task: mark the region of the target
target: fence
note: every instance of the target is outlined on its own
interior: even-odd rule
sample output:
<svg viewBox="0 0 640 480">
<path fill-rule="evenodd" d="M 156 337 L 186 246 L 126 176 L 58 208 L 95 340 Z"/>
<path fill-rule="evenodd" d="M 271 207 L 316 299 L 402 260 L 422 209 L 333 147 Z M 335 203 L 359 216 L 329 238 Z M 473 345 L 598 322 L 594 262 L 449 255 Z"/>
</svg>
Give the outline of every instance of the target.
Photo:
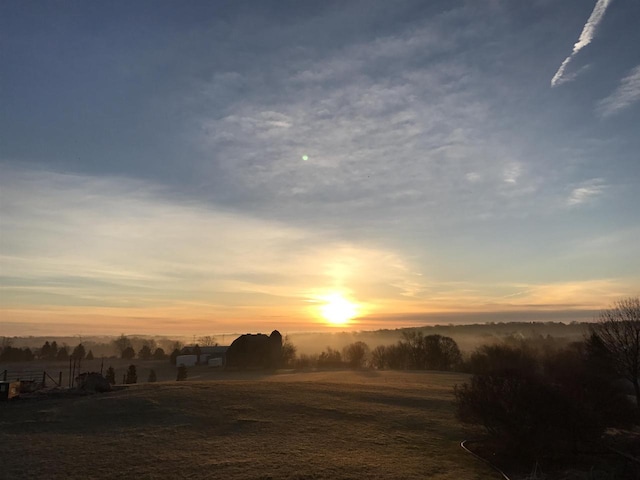
<svg viewBox="0 0 640 480">
<path fill-rule="evenodd" d="M 6 368 L 1 374 L 2 381 L 8 382 L 21 381 L 21 391 L 31 391 L 46 387 L 48 378 L 53 385 L 60 387 L 62 383 L 62 372 L 59 372 L 57 380 L 47 372 L 43 370 L 30 370 L 15 372 L 9 372 Z"/>
</svg>

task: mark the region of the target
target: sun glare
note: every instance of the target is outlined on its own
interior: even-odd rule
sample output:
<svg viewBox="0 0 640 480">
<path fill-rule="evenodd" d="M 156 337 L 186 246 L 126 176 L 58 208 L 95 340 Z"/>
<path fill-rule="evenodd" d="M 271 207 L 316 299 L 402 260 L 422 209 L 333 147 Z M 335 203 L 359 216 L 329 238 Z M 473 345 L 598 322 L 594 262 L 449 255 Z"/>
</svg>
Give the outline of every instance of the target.
<svg viewBox="0 0 640 480">
<path fill-rule="evenodd" d="M 320 309 L 322 315 L 327 322 L 333 325 L 343 325 L 357 315 L 357 308 L 356 304 L 352 303 L 341 296 L 337 294 L 329 297 L 325 298 L 325 304 Z"/>
</svg>

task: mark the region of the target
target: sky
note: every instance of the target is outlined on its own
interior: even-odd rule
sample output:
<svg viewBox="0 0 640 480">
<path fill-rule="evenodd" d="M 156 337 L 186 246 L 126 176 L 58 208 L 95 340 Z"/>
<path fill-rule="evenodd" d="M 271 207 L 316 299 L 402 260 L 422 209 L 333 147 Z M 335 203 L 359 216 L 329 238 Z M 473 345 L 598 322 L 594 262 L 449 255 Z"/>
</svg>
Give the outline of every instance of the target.
<svg viewBox="0 0 640 480">
<path fill-rule="evenodd" d="M 441 323 L 589 320 L 621 297 L 640 294 L 640 2 L 634 0 L 430 1 L 412 0 L 314 1 L 4 1 L 0 5 L 0 335 L 83 334 L 204 334 L 225 332 L 361 330 Z"/>
</svg>

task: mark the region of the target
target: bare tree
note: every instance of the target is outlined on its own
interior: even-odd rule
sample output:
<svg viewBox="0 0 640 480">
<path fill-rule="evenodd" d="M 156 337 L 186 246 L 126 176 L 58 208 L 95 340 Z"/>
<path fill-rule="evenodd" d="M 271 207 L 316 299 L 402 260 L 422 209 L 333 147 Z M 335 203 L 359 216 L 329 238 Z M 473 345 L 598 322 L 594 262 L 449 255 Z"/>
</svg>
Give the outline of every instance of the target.
<svg viewBox="0 0 640 480">
<path fill-rule="evenodd" d="M 640 384 L 639 380 L 640 370 L 640 297 L 630 297 L 617 301 L 612 308 L 602 311 L 600 314 L 598 323 L 592 328 L 592 333 L 597 336 L 608 353 L 618 374 L 629 380 L 634 387 L 637 405 L 640 410 Z"/>
<path fill-rule="evenodd" d="M 198 343 L 203 346 L 218 346 L 218 344 L 217 340 L 215 336 L 208 335 L 206 336 L 202 336 L 198 338 Z"/>
<path fill-rule="evenodd" d="M 361 341 L 357 341 L 346 346 L 343 350 L 343 357 L 352 368 L 360 368 L 364 366 L 367 356 L 369 352 L 369 348 L 367 344 Z"/>
</svg>

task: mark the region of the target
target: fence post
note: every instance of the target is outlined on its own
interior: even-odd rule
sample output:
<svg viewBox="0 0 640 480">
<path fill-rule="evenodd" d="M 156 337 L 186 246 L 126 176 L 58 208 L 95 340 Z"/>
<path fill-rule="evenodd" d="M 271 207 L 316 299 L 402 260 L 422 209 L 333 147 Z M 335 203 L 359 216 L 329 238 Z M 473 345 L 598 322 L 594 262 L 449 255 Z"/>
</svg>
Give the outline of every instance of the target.
<svg viewBox="0 0 640 480">
<path fill-rule="evenodd" d="M 61 387 L 62 385 L 62 371 L 59 372 L 59 377 L 58 386 Z"/>
<path fill-rule="evenodd" d="M 43 371 L 42 380 L 42 387 L 44 388 L 46 385 L 46 371 Z"/>
</svg>

